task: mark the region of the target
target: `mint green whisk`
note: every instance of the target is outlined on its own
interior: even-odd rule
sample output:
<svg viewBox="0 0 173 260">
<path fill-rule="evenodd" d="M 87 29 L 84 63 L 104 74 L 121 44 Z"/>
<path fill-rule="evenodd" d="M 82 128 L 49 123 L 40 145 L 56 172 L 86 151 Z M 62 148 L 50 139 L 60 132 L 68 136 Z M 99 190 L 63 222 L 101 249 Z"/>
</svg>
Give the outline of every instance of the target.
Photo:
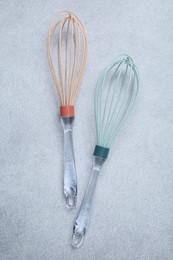
<svg viewBox="0 0 173 260">
<path fill-rule="evenodd" d="M 103 70 L 100 75 L 98 79 L 95 91 L 95 117 L 96 123 L 97 143 L 93 155 L 93 164 L 92 171 L 78 215 L 73 228 L 72 246 L 77 247 L 81 245 L 86 232 L 87 227 L 89 222 L 92 200 L 96 185 L 98 176 L 101 169 L 108 155 L 110 147 L 119 130 L 128 116 L 134 104 L 136 97 L 138 93 L 139 83 L 139 75 L 138 70 L 133 61 L 128 55 L 120 55 Z"/>
</svg>

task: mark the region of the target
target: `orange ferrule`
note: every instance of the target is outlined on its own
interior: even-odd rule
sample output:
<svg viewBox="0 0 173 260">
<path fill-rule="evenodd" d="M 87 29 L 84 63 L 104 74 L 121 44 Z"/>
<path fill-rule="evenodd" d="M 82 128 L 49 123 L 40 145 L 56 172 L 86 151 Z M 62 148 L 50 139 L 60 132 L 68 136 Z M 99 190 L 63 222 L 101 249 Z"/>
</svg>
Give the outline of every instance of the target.
<svg viewBox="0 0 173 260">
<path fill-rule="evenodd" d="M 74 117 L 74 106 L 61 106 L 60 109 L 60 116 L 63 117 Z"/>
</svg>

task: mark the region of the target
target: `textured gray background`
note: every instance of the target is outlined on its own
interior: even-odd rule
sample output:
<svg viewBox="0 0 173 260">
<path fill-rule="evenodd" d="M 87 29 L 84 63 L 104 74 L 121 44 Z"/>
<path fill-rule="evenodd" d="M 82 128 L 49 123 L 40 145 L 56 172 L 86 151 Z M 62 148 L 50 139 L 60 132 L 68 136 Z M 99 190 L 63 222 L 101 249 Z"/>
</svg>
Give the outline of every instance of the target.
<svg viewBox="0 0 173 260">
<path fill-rule="evenodd" d="M 169 0 L 139 1 L 135 0 L 127 1 L 95 1 L 69 1 L 37 0 L 31 1 L 17 0 L 0 0 L 0 125 L 0 259 L 28 260 L 60 260 L 92 260 L 99 259 L 104 260 L 129 259 L 160 260 L 173 259 L 173 169 L 172 165 L 173 123 L 172 115 L 173 111 L 173 75 L 172 71 L 173 61 L 173 2 Z M 114 57 L 122 53 L 127 53 L 132 56 L 139 68 L 141 76 L 141 91 L 134 110 L 112 147 L 109 158 L 100 177 L 94 202 L 92 218 L 84 246 L 77 250 L 73 250 L 70 246 L 72 228 L 77 209 L 69 212 L 65 209 L 62 194 L 62 170 L 63 150 L 62 130 L 58 118 L 58 100 L 46 59 L 45 45 L 49 24 L 53 14 L 63 8 L 73 10 L 81 19 L 85 27 L 89 44 L 89 54 L 87 68 L 78 97 L 76 104 L 76 119 L 74 127 L 74 140 L 76 151 L 76 161 L 78 173 L 79 195 L 78 203 L 81 201 L 91 168 L 91 157 L 95 142 L 95 128 L 93 108 L 93 96 L 96 80 L 102 68 Z"/>
</svg>

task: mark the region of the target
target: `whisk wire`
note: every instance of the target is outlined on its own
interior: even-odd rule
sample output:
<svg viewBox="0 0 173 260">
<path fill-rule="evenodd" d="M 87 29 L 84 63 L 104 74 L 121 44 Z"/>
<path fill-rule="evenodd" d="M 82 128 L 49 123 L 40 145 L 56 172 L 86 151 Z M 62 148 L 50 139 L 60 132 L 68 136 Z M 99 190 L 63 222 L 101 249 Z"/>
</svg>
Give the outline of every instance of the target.
<svg viewBox="0 0 173 260">
<path fill-rule="evenodd" d="M 110 126 L 112 122 L 117 109 L 120 102 L 120 99 L 122 95 L 122 87 L 121 85 L 117 100 L 116 104 L 114 105 L 115 93 L 116 90 L 119 84 L 119 83 L 123 68 L 122 67 L 119 71 L 118 75 L 117 80 L 115 83 L 115 84 L 112 95 L 111 96 L 111 102 L 106 102 L 111 105 L 110 106 L 108 111 L 107 122 L 108 120 L 107 124 L 107 128 L 105 129 L 103 129 L 103 134 L 104 132 L 103 139 L 103 144 L 106 145 L 105 142 L 107 134 L 110 130 L 109 126 Z M 120 63 L 116 71 L 118 70 L 120 66 L 124 63 L 124 61 Z M 110 88 L 111 90 L 111 82 L 110 82 L 108 90 L 108 92 Z M 116 75 L 115 72 L 112 76 Z M 108 72 L 113 68 L 111 67 L 109 71 Z M 121 84 L 123 85 L 123 80 Z M 113 104 L 114 106 L 113 108 Z"/>
<path fill-rule="evenodd" d="M 104 146 L 108 145 L 106 143 L 107 138 L 109 138 L 109 135 L 111 131 L 110 127 L 108 127 L 112 124 L 113 125 L 115 124 L 111 122 L 113 122 L 116 115 L 117 113 L 118 115 L 119 104 L 121 100 L 122 96 L 122 92 L 123 84 L 125 80 L 125 75 L 121 83 L 120 90 L 118 95 L 116 105 L 115 103 L 113 110 L 112 107 L 112 106 L 115 101 L 113 100 L 115 95 L 115 92 L 118 86 L 121 74 L 122 74 L 122 69 L 121 69 L 119 74 L 118 77 L 117 81 L 115 85 L 113 94 L 112 95 L 111 105 L 109 109 L 107 120 L 107 126 L 109 126 L 105 129 L 103 138 L 103 142 Z M 111 82 L 109 88 L 110 89 L 111 87 Z M 121 62 L 120 66 L 122 64 Z M 126 70 L 127 72 L 127 67 Z M 114 128 L 113 126 L 112 128 Z M 112 111 L 112 114 L 111 112 Z"/>
<path fill-rule="evenodd" d="M 62 60 L 62 32 L 64 25 L 66 21 L 64 20 L 63 20 L 60 27 L 59 34 L 58 49 L 58 58 L 59 68 L 59 72 L 60 80 L 62 88 L 62 93 L 63 101 L 64 103 L 64 82 L 63 75 Z"/>
<path fill-rule="evenodd" d="M 132 60 L 128 55 L 123 55 L 125 56 L 120 56 L 116 59 L 103 70 L 97 82 L 96 90 L 95 95 L 95 110 L 96 124 L 97 140 L 97 144 L 104 147 L 109 148 L 113 140 L 114 139 L 123 123 L 126 119 L 130 112 L 136 98 L 138 92 L 139 80 L 139 74 L 137 69 Z M 110 84 L 106 84 L 107 81 Z"/>
<path fill-rule="evenodd" d="M 115 125 L 116 126 L 115 131 L 110 131 L 109 136 L 107 138 L 109 141 L 107 145 L 109 146 L 111 142 L 114 138 L 114 137 L 117 133 L 121 124 L 121 122 L 123 122 L 126 115 L 126 112 L 129 108 L 130 103 L 131 105 L 131 101 L 133 96 L 132 95 L 132 91 L 133 93 L 134 89 L 131 89 L 129 96 L 126 103 L 124 102 L 125 103 L 122 105 L 122 110 L 123 112 L 118 114 L 114 121 L 113 126 Z M 123 107 L 124 104 L 125 106 L 126 107 Z"/>
<path fill-rule="evenodd" d="M 69 78 L 68 63 L 68 52 L 66 52 L 66 68 L 65 72 L 66 88 L 65 103 L 68 103 L 68 98 L 69 90 L 68 92 L 69 84 Z M 67 23 L 66 36 L 66 48 L 68 51 L 68 45 L 69 29 L 69 22 L 70 24 L 69 19 Z"/>
<path fill-rule="evenodd" d="M 49 64 L 53 79 L 55 83 L 60 101 L 60 106 L 74 106 L 75 98 L 77 94 L 81 80 L 83 76 L 86 64 L 88 47 L 86 36 L 83 26 L 80 21 L 75 14 L 68 11 L 62 11 L 54 16 L 51 23 L 48 34 L 47 45 L 47 51 Z M 55 33 L 58 29 L 58 47 L 57 54 L 58 62 L 54 62 L 52 55 L 53 49 L 53 42 Z M 65 44 L 64 41 L 64 33 L 65 35 Z M 61 14 L 61 17 L 57 19 Z M 58 68 L 55 67 L 57 64 Z"/>
<path fill-rule="evenodd" d="M 120 93 L 118 99 L 117 105 L 116 105 L 114 110 L 113 112 L 112 119 L 111 117 L 112 121 L 110 122 L 111 125 L 111 122 L 113 122 L 113 127 L 118 120 L 120 116 L 121 119 L 121 115 L 120 113 L 122 109 L 123 111 L 123 106 L 125 102 L 126 96 L 128 89 L 128 88 L 130 84 L 132 74 L 130 71 L 130 81 L 129 79 L 128 84 L 124 84 L 124 83 L 126 79 L 128 69 L 128 65 L 127 64 L 125 74 L 122 80 L 122 83 L 120 87 Z M 122 105 L 120 105 L 121 103 L 122 101 Z M 124 88 L 126 89 L 123 89 Z M 114 130 L 114 127 L 113 128 Z"/>
</svg>

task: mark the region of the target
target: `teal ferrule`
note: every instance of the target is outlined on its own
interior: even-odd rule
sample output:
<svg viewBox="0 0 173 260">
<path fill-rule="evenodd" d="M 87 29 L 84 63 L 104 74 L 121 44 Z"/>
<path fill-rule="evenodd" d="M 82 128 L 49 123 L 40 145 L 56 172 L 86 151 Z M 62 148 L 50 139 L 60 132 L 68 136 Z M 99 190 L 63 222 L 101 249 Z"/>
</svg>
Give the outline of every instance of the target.
<svg viewBox="0 0 173 260">
<path fill-rule="evenodd" d="M 108 156 L 109 150 L 109 148 L 101 147 L 103 146 L 96 145 L 95 148 L 93 155 L 99 157 L 105 158 L 105 160 Z"/>
</svg>

